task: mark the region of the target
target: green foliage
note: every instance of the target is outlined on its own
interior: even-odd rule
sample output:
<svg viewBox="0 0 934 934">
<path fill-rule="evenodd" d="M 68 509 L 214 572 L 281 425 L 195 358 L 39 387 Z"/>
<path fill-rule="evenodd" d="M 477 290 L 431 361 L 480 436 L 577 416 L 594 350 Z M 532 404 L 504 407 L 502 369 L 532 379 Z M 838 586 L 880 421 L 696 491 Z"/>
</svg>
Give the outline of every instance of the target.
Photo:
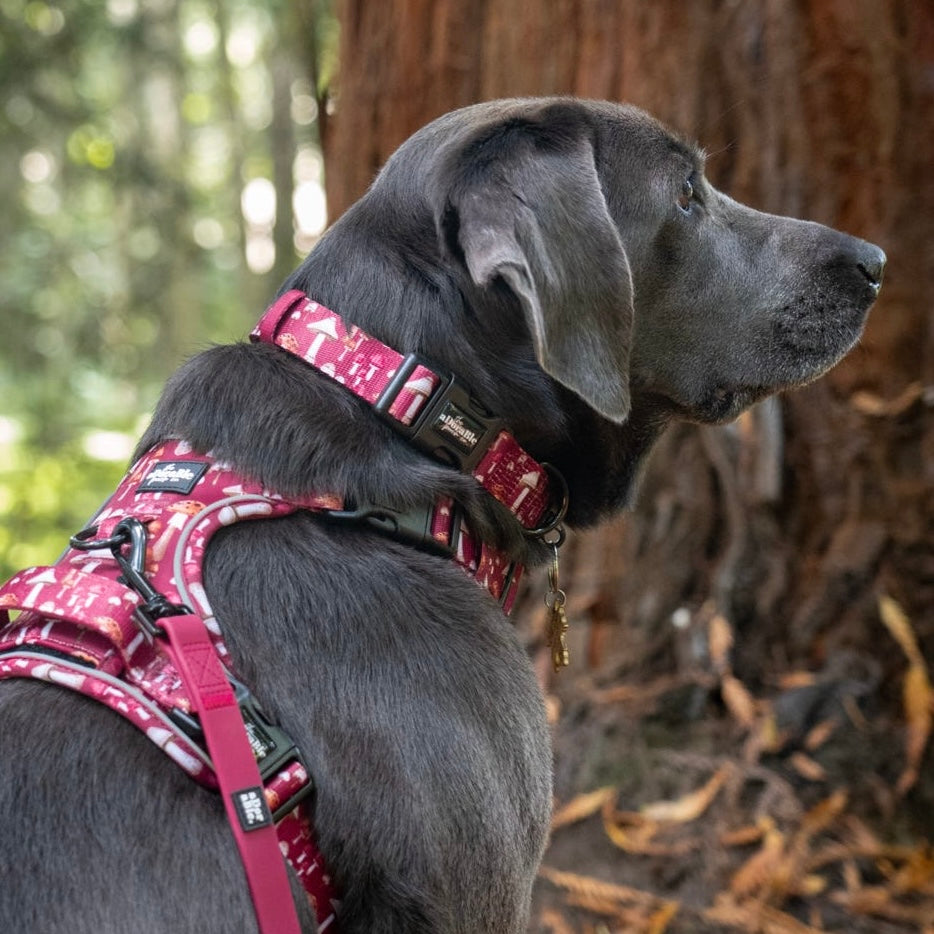
<svg viewBox="0 0 934 934">
<path fill-rule="evenodd" d="M 7 445 L 0 447 L 0 511 L 4 515 L 0 527 L 0 577 L 5 579 L 16 570 L 31 565 L 52 563 L 67 545 L 68 536 L 83 528 L 100 506 L 106 491 L 113 489 L 123 472 L 122 466 L 93 458 L 72 441 L 49 454 L 43 454 L 27 445 Z"/>
<path fill-rule="evenodd" d="M 313 204 L 320 185 L 314 81 L 299 62 L 317 55 L 321 35 L 333 35 L 333 16 L 325 3 L 305 36 L 296 35 L 293 4 L 244 0 L 0 0 L 0 202 L 5 206 L 0 246 L 0 578 L 27 562 L 53 559 L 112 488 L 162 383 L 184 357 L 213 341 L 241 339 L 319 230 L 324 218 L 292 211 L 292 204 Z M 244 192 L 257 179 L 260 183 L 250 210 Z M 284 151 L 294 171 L 275 173 Z M 287 239 L 290 227 L 296 232 L 294 249 Z M 273 153 L 272 125 L 279 127 Z"/>
</svg>

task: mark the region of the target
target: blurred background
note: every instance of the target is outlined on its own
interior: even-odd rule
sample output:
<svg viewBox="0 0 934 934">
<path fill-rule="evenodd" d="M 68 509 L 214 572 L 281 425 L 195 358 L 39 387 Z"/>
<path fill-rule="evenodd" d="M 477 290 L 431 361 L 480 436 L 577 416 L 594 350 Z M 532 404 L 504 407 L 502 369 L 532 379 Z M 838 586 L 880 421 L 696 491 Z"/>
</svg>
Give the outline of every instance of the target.
<svg viewBox="0 0 934 934">
<path fill-rule="evenodd" d="M 929 672 L 934 636 L 934 5 L 906 0 L 409 0 L 0 0 L 0 554 L 0 576 L 53 559 L 116 483 L 165 379 L 184 358 L 212 342 L 242 339 L 285 277 L 331 221 L 362 193 L 385 158 L 416 128 L 451 108 L 492 97 L 564 93 L 635 102 L 705 147 L 712 182 L 759 209 L 817 220 L 874 241 L 890 255 L 885 284 L 861 345 L 821 382 L 753 409 L 730 426 L 672 428 L 649 463 L 636 509 L 599 530 L 572 536 L 562 556 L 571 617 L 572 669 L 553 677 L 542 643 L 544 581 L 530 574 L 517 618 L 548 694 L 556 741 L 556 825 L 533 910 L 535 931 L 934 932 L 934 780 L 929 740 L 934 705 Z"/>
</svg>

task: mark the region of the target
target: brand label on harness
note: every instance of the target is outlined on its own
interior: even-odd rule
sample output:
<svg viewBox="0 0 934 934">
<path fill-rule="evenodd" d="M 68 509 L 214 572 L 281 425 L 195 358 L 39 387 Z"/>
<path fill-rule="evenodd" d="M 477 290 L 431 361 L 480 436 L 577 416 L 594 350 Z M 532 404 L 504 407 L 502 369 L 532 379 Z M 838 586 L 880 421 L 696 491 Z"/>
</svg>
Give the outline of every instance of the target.
<svg viewBox="0 0 934 934">
<path fill-rule="evenodd" d="M 241 708 L 248 739 L 255 758 L 260 764 L 272 752 L 276 749 L 276 744 L 270 735 L 254 720 L 249 716 L 248 712 Z"/>
<path fill-rule="evenodd" d="M 172 492 L 184 494 L 190 493 L 208 468 L 209 464 L 204 462 L 181 461 L 157 462 L 150 470 L 138 488 L 138 492 Z"/>
<path fill-rule="evenodd" d="M 431 427 L 436 433 L 444 438 L 463 454 L 468 455 L 474 450 L 484 434 L 484 427 L 482 423 L 473 419 L 451 402 L 448 402 L 440 412 Z"/>
<path fill-rule="evenodd" d="M 231 795 L 241 828 L 246 832 L 272 825 L 272 816 L 268 807 L 262 788 L 258 786 L 238 790 Z"/>
</svg>

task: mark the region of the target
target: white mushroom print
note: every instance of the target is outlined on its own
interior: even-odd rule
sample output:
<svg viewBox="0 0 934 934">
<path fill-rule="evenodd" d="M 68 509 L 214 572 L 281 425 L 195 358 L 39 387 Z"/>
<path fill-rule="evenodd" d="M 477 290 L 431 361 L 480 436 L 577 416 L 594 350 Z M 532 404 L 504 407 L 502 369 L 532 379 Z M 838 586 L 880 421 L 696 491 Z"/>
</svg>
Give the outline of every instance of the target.
<svg viewBox="0 0 934 934">
<path fill-rule="evenodd" d="M 159 562 L 163 559 L 170 543 L 185 524 L 188 518 L 195 515 L 204 508 L 204 504 L 194 500 L 183 500 L 169 506 L 168 511 L 172 513 L 161 535 L 152 546 L 152 557 L 154 561 Z"/>
</svg>

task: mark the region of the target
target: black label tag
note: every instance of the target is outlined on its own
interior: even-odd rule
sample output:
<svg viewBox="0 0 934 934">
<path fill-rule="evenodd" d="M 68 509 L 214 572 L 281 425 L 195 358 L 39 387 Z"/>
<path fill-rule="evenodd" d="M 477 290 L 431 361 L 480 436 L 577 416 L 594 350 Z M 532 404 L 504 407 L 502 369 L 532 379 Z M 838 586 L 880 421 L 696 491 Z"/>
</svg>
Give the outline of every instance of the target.
<svg viewBox="0 0 934 934">
<path fill-rule="evenodd" d="M 249 715 L 248 711 L 241 707 L 246 733 L 255 758 L 261 764 L 276 748 L 276 743 L 267 731 Z"/>
<path fill-rule="evenodd" d="M 444 405 L 431 427 L 437 435 L 442 437 L 463 454 L 468 455 L 472 453 L 482 438 L 485 430 L 482 423 L 472 418 L 453 403 L 449 402 Z"/>
<path fill-rule="evenodd" d="M 170 462 L 158 462 L 152 467 L 138 488 L 138 492 L 172 492 L 189 495 L 210 465 L 206 462 L 188 461 L 172 461 Z"/>
<path fill-rule="evenodd" d="M 257 786 L 243 789 L 233 793 L 231 796 L 241 828 L 246 832 L 272 825 L 272 817 L 265 798 L 262 787 Z"/>
</svg>

